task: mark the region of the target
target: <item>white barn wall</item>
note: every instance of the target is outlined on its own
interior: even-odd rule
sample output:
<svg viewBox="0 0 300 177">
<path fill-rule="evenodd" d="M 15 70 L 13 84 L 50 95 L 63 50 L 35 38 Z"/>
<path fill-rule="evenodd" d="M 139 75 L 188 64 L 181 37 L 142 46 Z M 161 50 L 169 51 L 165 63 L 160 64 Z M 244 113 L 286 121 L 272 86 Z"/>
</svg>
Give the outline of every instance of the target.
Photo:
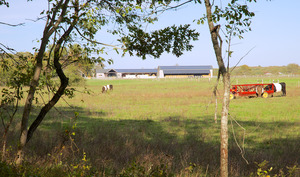
<svg viewBox="0 0 300 177">
<path fill-rule="evenodd" d="M 96 73 L 96 78 L 105 78 L 105 74 L 103 73 Z"/>
</svg>

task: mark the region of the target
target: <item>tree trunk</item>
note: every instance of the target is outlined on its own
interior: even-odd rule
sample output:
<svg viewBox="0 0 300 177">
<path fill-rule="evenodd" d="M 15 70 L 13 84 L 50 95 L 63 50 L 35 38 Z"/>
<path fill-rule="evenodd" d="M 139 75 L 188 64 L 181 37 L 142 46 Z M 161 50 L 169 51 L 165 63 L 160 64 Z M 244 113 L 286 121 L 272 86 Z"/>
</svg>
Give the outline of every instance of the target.
<svg viewBox="0 0 300 177">
<path fill-rule="evenodd" d="M 58 90 L 52 98 L 41 110 L 39 114 L 32 124 L 31 125 L 28 131 L 27 138 L 27 142 L 30 140 L 33 134 L 42 121 L 46 115 L 53 107 L 59 100 L 64 93 L 65 90 L 68 85 L 68 80 L 69 80 L 64 74 L 62 70 L 60 65 L 59 64 L 59 68 L 55 69 L 58 74 L 60 78 L 60 82 L 61 82 L 60 86 Z"/>
<path fill-rule="evenodd" d="M 3 141 L 2 150 L 2 161 L 5 161 L 6 159 L 6 151 L 7 137 L 7 132 L 5 132 L 3 136 L 3 140 L 1 141 Z"/>
<path fill-rule="evenodd" d="M 19 101 L 19 87 L 17 90 L 17 98 L 18 96 L 17 101 L 15 107 L 15 109 L 12 115 L 10 115 L 10 119 L 6 126 L 4 127 L 4 131 L 2 139 L 3 144 L 2 149 L 2 160 L 5 161 L 6 159 L 6 149 L 7 141 L 7 137 L 9 130 L 10 127 L 13 121 L 15 115 L 18 109 Z M 1 121 L 4 123 L 4 120 Z"/>
<path fill-rule="evenodd" d="M 22 163 L 23 159 L 23 154 L 24 148 L 26 144 L 27 140 L 28 127 L 28 123 L 29 115 L 31 111 L 32 103 L 36 89 L 36 88 L 38 85 L 40 75 L 42 68 L 42 60 L 46 45 L 42 42 L 41 47 L 44 44 L 44 48 L 41 48 L 37 57 L 36 58 L 37 63 L 35 69 L 33 78 L 30 85 L 30 89 L 24 106 L 24 109 L 22 117 L 21 128 L 21 133 L 19 142 L 17 155 L 16 160 L 16 164 L 19 165 Z M 45 41 L 44 41 L 44 42 L 48 43 Z"/>
<path fill-rule="evenodd" d="M 22 117 L 21 126 L 21 133 L 19 142 L 18 146 L 18 150 L 16 160 L 16 164 L 19 165 L 22 163 L 23 159 L 23 154 L 24 148 L 27 142 L 28 125 L 28 121 L 32 106 L 32 103 L 36 89 L 39 83 L 39 80 L 42 69 L 42 64 L 43 56 L 47 46 L 49 37 L 50 37 L 53 32 L 49 34 L 48 29 L 49 28 L 45 28 L 40 48 L 38 54 L 35 59 L 36 61 L 36 65 L 34 71 L 33 77 L 30 84 L 30 88 L 25 103 Z"/>
<path fill-rule="evenodd" d="M 219 32 L 213 22 L 212 17 L 212 12 L 211 5 L 209 0 L 205 0 L 206 13 L 212 42 L 215 54 L 219 68 L 219 74 L 222 75 L 224 86 L 224 93 L 221 117 L 221 125 L 220 136 L 221 140 L 220 151 L 220 176 L 223 177 L 228 177 L 228 118 L 229 106 L 230 98 L 229 100 L 230 86 L 230 76 L 229 69 L 226 69 L 222 56 L 222 40 L 219 34 Z"/>
<path fill-rule="evenodd" d="M 226 72 L 223 77 L 224 89 L 224 93 L 221 117 L 221 130 L 220 135 L 221 139 L 220 156 L 220 169 L 221 177 L 227 177 L 228 175 L 228 117 L 230 98 L 229 100 L 230 90 L 230 73 Z"/>
<path fill-rule="evenodd" d="M 67 8 L 68 6 L 69 0 L 65 0 L 67 1 L 60 1 L 59 5 L 55 7 L 51 19 L 48 15 L 48 19 L 47 19 L 45 28 L 43 32 L 43 35 L 39 52 L 35 59 L 36 63 L 33 77 L 30 84 L 30 88 L 29 91 L 24 107 L 23 116 L 22 114 L 21 131 L 20 140 L 19 140 L 17 156 L 15 161 L 17 165 L 23 164 L 22 163 L 24 159 L 24 149 L 27 142 L 29 141 L 28 136 L 28 122 L 29 116 L 31 111 L 32 103 L 36 89 L 39 83 L 39 80 L 42 69 L 42 63 L 44 55 L 50 36 L 54 33 L 56 29 L 62 21 L 66 13 Z M 42 109 L 41 112 L 42 116 L 37 118 L 40 122 L 38 124 L 34 124 L 35 127 L 30 131 L 30 136 L 31 138 L 32 134 L 41 121 L 46 114 L 53 106 L 46 112 L 45 113 Z M 56 16 L 60 11 L 60 15 L 56 21 Z M 73 20 L 77 22 L 77 19 Z M 43 106 L 47 108 L 47 105 Z M 61 98 L 60 97 L 61 95 L 57 97 Z M 57 93 L 60 94 L 62 93 Z"/>
</svg>

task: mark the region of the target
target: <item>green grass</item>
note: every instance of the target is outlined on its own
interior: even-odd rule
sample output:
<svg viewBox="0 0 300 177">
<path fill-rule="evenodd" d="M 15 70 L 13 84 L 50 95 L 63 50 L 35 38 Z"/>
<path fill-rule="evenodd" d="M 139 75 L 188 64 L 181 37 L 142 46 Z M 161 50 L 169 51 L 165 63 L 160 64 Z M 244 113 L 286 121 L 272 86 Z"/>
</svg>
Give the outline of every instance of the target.
<svg viewBox="0 0 300 177">
<path fill-rule="evenodd" d="M 222 85 L 219 86 L 218 105 L 218 123 L 214 124 L 214 113 L 215 107 L 212 92 L 215 81 L 210 82 L 206 79 L 156 79 L 154 80 L 87 80 L 86 86 L 91 92 L 90 96 L 79 91 L 73 99 L 65 98 L 66 102 L 62 101 L 47 116 L 29 144 L 29 148 L 34 157 L 46 160 L 45 154 L 55 154 L 58 144 L 63 143 L 65 129 L 73 131 L 71 121 L 74 117 L 74 112 L 78 113 L 74 138 L 76 145 L 80 150 L 85 152 L 92 166 L 103 174 L 116 175 L 127 169 L 133 161 L 147 168 L 158 166 L 162 163 L 167 164 L 171 171 L 177 176 L 196 175 L 203 175 L 207 173 L 211 176 L 218 176 L 219 170 L 219 136 L 222 95 Z M 287 168 L 300 163 L 300 88 L 296 87 L 300 78 L 279 78 L 287 84 L 287 97 L 276 95 L 271 98 L 239 98 L 232 100 L 230 104 L 229 135 L 229 162 L 231 176 L 249 176 L 251 172 L 255 173 L 257 168 L 255 162 L 269 161 L 269 165 L 274 168 L 273 173 L 279 173 L 280 169 L 287 173 Z M 232 78 L 232 83 L 256 83 L 258 78 Z M 101 94 L 101 85 L 114 84 L 114 90 L 105 94 Z M 245 158 L 249 161 L 249 165 L 243 160 L 233 134 L 241 147 L 245 142 Z M 16 123 L 12 128 L 11 139 L 17 139 L 17 135 L 20 124 Z M 73 150 L 69 149 L 63 153 L 67 158 L 66 163 L 70 164 Z M 196 164 L 194 172 L 186 171 L 191 162 Z M 66 142 L 65 147 L 71 147 L 70 141 Z M 231 120 L 236 120 L 239 124 L 235 123 L 231 124 Z M 12 146 L 17 141 L 11 141 Z M 84 90 L 81 86 L 77 90 Z M 272 79 L 266 77 L 265 81 Z M 77 155 L 83 154 L 76 151 Z M 234 134 L 231 126 L 234 126 Z"/>
</svg>

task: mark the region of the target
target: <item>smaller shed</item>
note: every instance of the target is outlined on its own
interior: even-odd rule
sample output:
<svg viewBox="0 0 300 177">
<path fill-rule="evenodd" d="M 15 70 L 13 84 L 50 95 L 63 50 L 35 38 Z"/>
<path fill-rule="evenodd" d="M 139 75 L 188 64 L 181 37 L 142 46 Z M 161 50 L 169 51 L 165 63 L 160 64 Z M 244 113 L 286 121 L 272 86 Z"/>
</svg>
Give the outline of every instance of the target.
<svg viewBox="0 0 300 177">
<path fill-rule="evenodd" d="M 96 73 L 95 77 L 98 78 L 114 77 L 117 77 L 117 73 L 116 70 L 112 69 L 96 69 L 95 73 Z"/>
</svg>

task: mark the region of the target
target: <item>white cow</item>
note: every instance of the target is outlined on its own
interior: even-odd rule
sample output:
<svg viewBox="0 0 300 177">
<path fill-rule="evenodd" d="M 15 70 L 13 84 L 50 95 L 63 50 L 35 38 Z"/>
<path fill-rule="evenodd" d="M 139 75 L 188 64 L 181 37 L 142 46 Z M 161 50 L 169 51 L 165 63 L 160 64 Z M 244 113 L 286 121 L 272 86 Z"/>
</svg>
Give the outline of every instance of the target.
<svg viewBox="0 0 300 177">
<path fill-rule="evenodd" d="M 279 83 L 273 83 L 275 88 L 274 87 L 274 92 L 282 92 L 282 95 L 285 96 L 286 96 L 286 84 L 283 82 Z"/>
</svg>

